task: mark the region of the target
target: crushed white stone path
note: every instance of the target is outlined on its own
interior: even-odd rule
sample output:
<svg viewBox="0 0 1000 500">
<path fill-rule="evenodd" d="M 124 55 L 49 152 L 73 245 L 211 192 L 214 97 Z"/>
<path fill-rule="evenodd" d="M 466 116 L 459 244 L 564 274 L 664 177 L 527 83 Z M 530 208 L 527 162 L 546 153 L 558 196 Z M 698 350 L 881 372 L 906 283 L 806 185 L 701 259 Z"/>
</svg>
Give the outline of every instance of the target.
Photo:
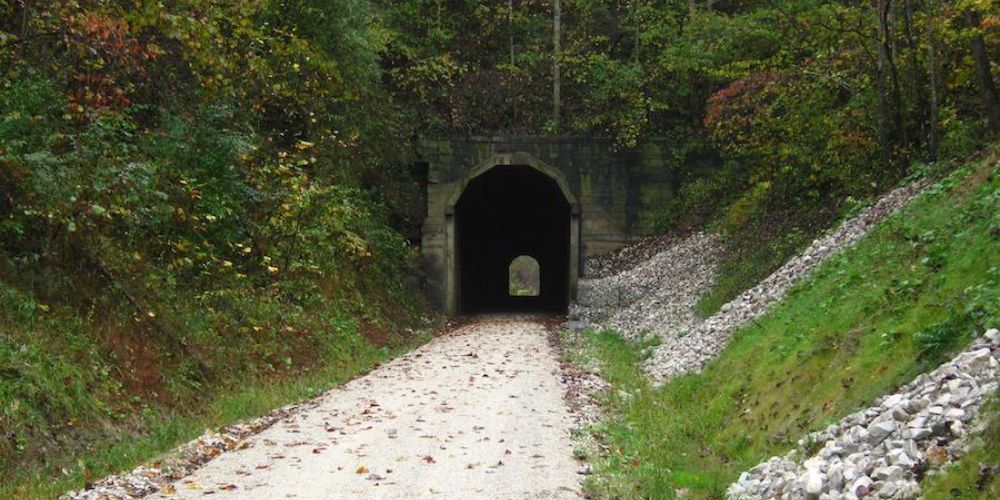
<svg viewBox="0 0 1000 500">
<path fill-rule="evenodd" d="M 580 464 L 573 458 L 570 431 L 574 423 L 566 403 L 557 354 L 549 344 L 545 325 L 527 318 L 479 319 L 318 398 L 318 405 L 296 413 L 247 440 L 245 448 L 224 453 L 185 478 L 155 494 L 152 498 L 202 498 L 209 493 L 212 497 L 257 498 L 580 498 Z"/>
</svg>

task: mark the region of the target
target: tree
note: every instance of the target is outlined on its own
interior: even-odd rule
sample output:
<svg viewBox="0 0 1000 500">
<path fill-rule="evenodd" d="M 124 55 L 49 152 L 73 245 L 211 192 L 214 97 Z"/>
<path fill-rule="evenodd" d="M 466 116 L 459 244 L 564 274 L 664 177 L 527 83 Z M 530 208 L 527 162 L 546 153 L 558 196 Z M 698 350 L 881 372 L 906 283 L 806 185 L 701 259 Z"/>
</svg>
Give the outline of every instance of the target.
<svg viewBox="0 0 1000 500">
<path fill-rule="evenodd" d="M 560 67 L 562 55 L 561 50 L 561 4 L 560 0 L 554 0 L 553 9 L 553 50 L 552 54 L 553 68 L 553 93 L 552 98 L 553 104 L 553 127 L 556 132 L 560 131 L 561 93 L 561 76 Z"/>
<path fill-rule="evenodd" d="M 1000 103 L 991 70 L 991 58 L 980 28 L 981 24 L 981 17 L 979 13 L 970 7 L 963 11 L 966 27 L 971 31 L 970 40 L 975 69 L 976 78 L 980 96 L 990 127 L 994 133 L 1000 134 Z"/>
</svg>

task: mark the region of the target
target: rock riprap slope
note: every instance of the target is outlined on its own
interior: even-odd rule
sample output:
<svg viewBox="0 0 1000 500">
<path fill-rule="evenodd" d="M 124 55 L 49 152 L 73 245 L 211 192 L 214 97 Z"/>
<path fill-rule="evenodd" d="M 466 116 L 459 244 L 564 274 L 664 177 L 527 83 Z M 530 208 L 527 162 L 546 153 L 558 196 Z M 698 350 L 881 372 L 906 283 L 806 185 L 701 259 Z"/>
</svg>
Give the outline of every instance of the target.
<svg viewBox="0 0 1000 500">
<path fill-rule="evenodd" d="M 579 328 L 611 328 L 632 339 L 644 333 L 666 336 L 691 328 L 699 321 L 694 309 L 701 293 L 710 286 L 715 278 L 720 248 L 717 234 L 698 233 L 680 240 L 661 242 L 666 244 L 654 252 L 652 246 L 639 243 L 633 252 L 629 246 L 615 256 L 628 262 L 634 260 L 633 254 L 652 253 L 648 259 L 609 276 L 580 280 L 577 303 L 572 307 L 570 316 Z M 603 270 L 616 267 L 614 262 L 597 261 L 598 264 L 589 265 Z"/>
<path fill-rule="evenodd" d="M 228 449 L 177 481 L 162 485 L 150 480 L 139 494 L 152 494 L 154 498 L 203 498 L 207 495 L 235 498 L 579 498 L 581 465 L 573 457 L 573 416 L 564 398 L 566 392 L 556 351 L 543 324 L 527 318 L 479 319 L 334 390 L 279 416 L 279 420 L 265 430 L 222 448 Z M 144 483 L 141 477 L 154 477 L 157 469 L 145 466 L 132 475 L 99 481 L 95 489 L 71 494 L 72 498 L 101 498 L 130 496 L 121 485 Z"/>
<path fill-rule="evenodd" d="M 788 498 L 845 499 L 869 496 L 873 498 L 916 498 L 920 493 L 919 481 L 926 473 L 964 455 L 968 442 L 966 438 L 980 422 L 976 419 L 984 401 L 997 390 L 1000 373 L 1000 331 L 993 328 L 955 358 L 928 374 L 921 375 L 895 393 L 877 400 L 875 404 L 799 441 L 800 448 L 782 457 L 774 457 L 746 472 L 727 491 L 729 498 Z M 818 447 L 819 451 L 811 454 L 807 451 Z"/>
<path fill-rule="evenodd" d="M 782 299 L 787 291 L 827 258 L 861 239 L 877 224 L 913 200 L 925 186 L 925 182 L 917 182 L 892 191 L 872 205 L 864 209 L 856 216 L 845 221 L 828 234 L 814 241 L 804 252 L 792 259 L 757 285 L 723 306 L 717 314 L 696 324 L 686 332 L 677 332 L 661 335 L 666 341 L 657 348 L 644 367 L 654 380 L 661 381 L 686 373 L 699 370 L 725 347 L 732 332 L 767 312 L 771 307 Z M 685 323 L 662 320 L 665 325 Z"/>
</svg>

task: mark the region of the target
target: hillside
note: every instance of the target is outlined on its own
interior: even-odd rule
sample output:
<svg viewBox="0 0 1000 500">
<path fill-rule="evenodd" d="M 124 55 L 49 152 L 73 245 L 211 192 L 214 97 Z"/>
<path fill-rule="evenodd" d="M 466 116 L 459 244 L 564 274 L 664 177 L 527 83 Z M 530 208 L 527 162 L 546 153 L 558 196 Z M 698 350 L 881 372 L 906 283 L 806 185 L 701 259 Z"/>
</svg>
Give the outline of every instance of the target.
<svg viewBox="0 0 1000 500">
<path fill-rule="evenodd" d="M 247 11 L 235 4 L 205 10 L 198 2 L 135 9 L 99 2 L 0 2 L 0 436 L 0 497 L 50 497 L 154 456 L 204 431 L 311 395 L 365 371 L 399 351 L 420 342 L 425 322 L 414 249 L 406 242 L 402 210 L 409 188 L 402 148 L 367 131 L 393 120 L 393 109 L 369 107 L 382 99 L 370 12 L 343 5 L 326 7 L 338 24 L 324 24 L 322 39 L 315 34 L 314 12 L 282 10 L 273 5 Z"/>
<path fill-rule="evenodd" d="M 589 482 L 591 489 L 602 496 L 674 497 L 682 492 L 699 497 L 720 497 L 745 469 L 796 447 L 797 440 L 876 400 L 965 347 L 971 337 L 997 325 L 1000 302 L 997 271 L 1000 267 L 997 222 L 1000 171 L 996 149 L 981 158 L 973 160 L 927 190 L 901 213 L 890 217 L 852 248 L 847 249 L 823 263 L 766 314 L 736 330 L 727 346 L 699 372 L 673 378 L 660 387 L 653 387 L 641 368 L 645 359 L 655 349 L 656 337 L 632 344 L 611 331 L 587 334 L 581 352 L 595 356 L 612 387 L 605 400 L 609 414 L 604 423 L 593 429 L 601 450 L 596 474 Z M 972 492 L 988 499 L 992 481 L 987 476 L 983 491 Z M 989 445 L 969 461 L 994 452 Z M 962 463 L 959 470 L 973 470 L 976 465 Z M 934 478 L 930 485 L 949 480 Z"/>
</svg>

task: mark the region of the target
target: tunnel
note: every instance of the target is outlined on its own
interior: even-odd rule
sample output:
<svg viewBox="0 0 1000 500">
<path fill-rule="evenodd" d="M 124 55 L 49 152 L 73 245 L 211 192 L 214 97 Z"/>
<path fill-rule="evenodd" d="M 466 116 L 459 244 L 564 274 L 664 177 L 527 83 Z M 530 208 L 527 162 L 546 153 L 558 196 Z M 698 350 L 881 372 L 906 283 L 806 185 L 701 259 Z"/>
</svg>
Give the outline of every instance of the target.
<svg viewBox="0 0 1000 500">
<path fill-rule="evenodd" d="M 458 308 L 464 314 L 502 312 L 532 312 L 565 313 L 569 304 L 570 272 L 571 205 L 554 179 L 532 167 L 516 165 L 499 165 L 472 179 L 454 207 L 458 282 Z M 511 283 L 513 277 L 512 264 L 520 257 L 533 259 L 537 264 L 537 289 L 529 293 L 514 293 Z"/>
</svg>

